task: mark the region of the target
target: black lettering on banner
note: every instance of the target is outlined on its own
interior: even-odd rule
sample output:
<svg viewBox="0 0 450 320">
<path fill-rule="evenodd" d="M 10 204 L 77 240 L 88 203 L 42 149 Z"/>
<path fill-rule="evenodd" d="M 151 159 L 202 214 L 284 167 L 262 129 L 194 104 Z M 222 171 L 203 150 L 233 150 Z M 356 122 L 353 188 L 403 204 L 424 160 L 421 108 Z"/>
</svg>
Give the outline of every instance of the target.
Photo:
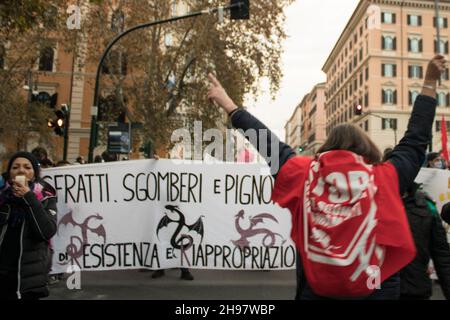
<svg viewBox="0 0 450 320">
<path fill-rule="evenodd" d="M 252 257 L 252 269 L 259 269 L 259 267 L 257 259 L 260 252 L 257 247 L 252 247 L 251 253 Z"/>
<path fill-rule="evenodd" d="M 139 178 L 143 176 L 144 176 L 145 179 L 145 173 L 140 173 L 136 176 L 136 180 L 135 184 L 136 188 L 135 187 L 136 193 L 136 199 L 139 201 L 144 201 L 146 200 L 148 195 L 147 191 L 147 187 L 145 188 L 141 188 L 140 180 L 142 181 L 143 180 Z"/>
<path fill-rule="evenodd" d="M 177 174 L 171 172 L 169 176 L 170 176 L 170 200 L 171 202 L 175 202 L 177 199 L 179 195 L 179 191 L 180 192 L 177 186 L 177 184 L 179 180 L 179 178 Z M 174 193 L 177 195 L 175 196 L 174 197 Z M 176 194 L 175 192 L 173 191 L 176 191 Z"/>
<path fill-rule="evenodd" d="M 157 178 L 153 172 L 150 172 L 147 176 L 147 195 L 149 200 L 154 201 L 156 198 L 159 190 L 157 186 L 158 185 L 157 180 Z M 152 177 L 154 182 L 154 193 L 152 197 L 150 194 L 150 187 L 149 178 Z"/>
<path fill-rule="evenodd" d="M 272 201 L 271 196 L 274 184 L 274 181 L 272 176 L 265 176 L 263 179 L 262 185 L 261 187 L 262 193 L 261 191 L 262 197 L 262 201 L 264 204 L 268 204 L 272 203 Z M 267 181 L 270 183 L 270 188 L 267 189 L 265 186 Z M 265 194 L 268 195 L 268 199 L 265 198 Z M 264 190 L 268 190 L 269 191 L 265 193 Z M 260 202 L 261 204 L 261 201 Z"/>
<path fill-rule="evenodd" d="M 227 174 L 225 177 L 225 204 L 228 204 L 228 192 L 232 190 L 234 190 L 233 189 L 235 185 L 235 181 L 233 176 Z"/>
<path fill-rule="evenodd" d="M 194 265 L 198 265 L 199 263 L 199 259 L 201 259 L 201 263 L 203 266 L 207 264 L 204 263 L 206 263 L 204 254 L 203 250 L 203 246 L 199 246 L 199 247 L 197 251 L 196 264 Z"/>
<path fill-rule="evenodd" d="M 217 258 L 222 255 L 223 249 L 221 246 L 216 245 L 214 248 L 214 266 L 217 266 Z"/>
<path fill-rule="evenodd" d="M 95 250 L 97 248 L 101 249 L 100 245 L 98 244 L 94 244 L 90 246 L 90 252 L 92 256 L 97 258 L 98 262 L 96 264 L 92 263 L 91 262 L 91 267 L 95 269 L 101 266 L 104 259 L 102 259 L 102 256 L 96 253 Z"/>
<path fill-rule="evenodd" d="M 245 193 L 243 192 L 244 188 L 243 189 L 243 184 L 245 180 L 245 179 L 250 178 L 251 180 L 251 176 L 247 175 L 245 175 L 241 178 L 240 182 L 239 193 L 239 203 L 245 205 L 252 203 L 253 203 L 253 201 L 251 195 L 253 194 Z M 243 197 L 244 195 L 246 200 L 243 199 Z"/>
<path fill-rule="evenodd" d="M 79 203 L 80 201 L 80 195 L 83 191 L 84 197 L 84 201 L 85 203 L 92 202 L 92 200 L 91 198 L 89 202 L 87 198 L 86 189 L 84 183 L 83 177 L 84 176 L 80 175 L 78 177 L 78 184 L 77 201 L 75 202 Z"/>
<path fill-rule="evenodd" d="M 208 244 L 204 247 L 206 247 L 206 266 L 208 265 L 208 261 L 209 257 L 210 256 L 214 254 L 214 247 L 212 245 L 208 245 Z"/>
<path fill-rule="evenodd" d="M 123 186 L 126 190 L 130 192 L 131 194 L 130 198 L 126 199 L 124 198 L 123 200 L 127 202 L 131 201 L 133 200 L 135 195 L 133 189 L 132 189 L 127 186 L 126 181 L 129 177 L 134 178 L 134 175 L 132 174 L 126 174 L 123 179 Z"/>
<path fill-rule="evenodd" d="M 188 257 L 186 253 L 186 250 L 184 250 L 184 247 L 181 247 L 181 266 L 186 266 L 190 267 L 191 266 L 191 262 L 190 262 Z M 193 253 L 192 262 L 195 266 L 196 265 L 195 260 L 194 251 L 195 253 L 194 247 L 192 251 Z M 184 264 L 184 259 L 186 259 L 187 263 L 188 264 Z"/>
<path fill-rule="evenodd" d="M 70 190 L 76 185 L 76 180 L 73 176 L 69 175 L 66 175 L 64 176 L 65 180 L 65 203 L 69 202 L 68 201 L 68 195 L 70 195 L 72 202 L 76 202 L 75 199 L 72 194 Z M 70 177 L 72 184 L 69 186 L 68 180 Z"/>
<path fill-rule="evenodd" d="M 90 245 L 84 245 L 83 248 L 83 269 L 90 269 L 91 267 L 86 264 L 87 257 L 89 257 L 89 254 L 87 253 L 86 252 L 89 246 Z"/>
<path fill-rule="evenodd" d="M 220 194 L 220 190 L 217 189 L 220 189 L 220 186 L 217 184 L 220 183 L 221 180 L 219 179 L 214 179 L 214 194 Z"/>
<path fill-rule="evenodd" d="M 245 259 L 243 256 L 243 252 L 242 251 L 239 247 L 235 247 L 232 254 L 232 262 L 233 268 L 239 269 L 240 268 L 243 266 Z M 236 255 L 236 251 L 238 252 L 238 256 L 240 260 L 240 265 L 236 264 L 235 259 Z"/>
<path fill-rule="evenodd" d="M 134 260 L 133 255 L 134 252 L 133 247 L 133 243 L 126 243 L 124 244 L 123 245 L 123 256 L 124 261 L 123 266 L 127 267 L 131 267 L 134 265 L 129 261 L 133 261 Z M 127 258 L 129 257 L 130 255 L 132 259 Z"/>
<path fill-rule="evenodd" d="M 189 202 L 189 194 L 187 191 L 185 194 L 185 190 L 187 185 L 185 184 L 186 176 L 187 174 L 188 176 L 188 181 L 189 179 L 190 174 L 188 175 L 188 173 L 181 173 L 180 176 L 180 202 L 184 203 Z M 186 198 L 182 197 L 184 196 L 188 197 Z"/>
<path fill-rule="evenodd" d="M 167 248 L 166 251 L 166 259 L 171 259 L 175 258 L 174 251 L 174 249 L 172 248 Z"/>
<path fill-rule="evenodd" d="M 158 250 L 156 244 L 146 243 L 133 243 L 117 243 L 85 245 L 83 248 L 83 268 L 88 269 L 94 269 L 102 267 L 110 268 L 113 267 L 141 267 L 143 266 L 153 268 L 155 264 L 159 268 L 160 266 Z M 148 254 L 151 249 L 151 256 Z"/>
<path fill-rule="evenodd" d="M 203 180 L 203 176 L 204 175 L 200 174 L 200 178 L 199 191 L 199 203 L 202 203 L 202 190 L 203 182 L 202 184 Z"/>
<path fill-rule="evenodd" d="M 285 251 L 284 256 L 283 262 L 284 266 L 288 267 L 292 267 L 295 263 L 296 255 L 296 251 L 294 247 L 292 246 L 288 246 Z M 289 265 L 287 262 L 287 256 L 286 251 L 289 251 L 291 255 L 291 260 L 290 258 L 291 263 Z"/>
<path fill-rule="evenodd" d="M 109 193 L 109 178 L 108 174 L 105 175 L 106 183 L 106 187 L 107 193 L 106 191 L 107 198 L 107 202 L 111 201 L 110 200 Z"/>
<path fill-rule="evenodd" d="M 230 257 L 231 252 L 231 248 L 228 246 L 224 246 L 223 249 L 223 256 L 222 267 L 225 267 L 225 263 L 229 269 L 231 266 L 228 260 L 229 255 Z"/>
<path fill-rule="evenodd" d="M 139 265 L 143 266 L 143 262 L 142 255 L 144 251 L 143 249 L 144 243 L 140 243 L 139 245 L 139 249 L 136 243 L 133 243 L 133 266 Z"/>
<path fill-rule="evenodd" d="M 99 179 L 99 190 L 100 198 L 100 202 L 103 202 L 103 191 L 102 180 L 101 178 L 105 175 L 103 174 L 96 174 L 96 175 Z"/>
<path fill-rule="evenodd" d="M 108 250 L 110 247 L 113 248 L 109 245 L 106 245 L 106 247 L 104 251 L 105 251 L 105 256 L 111 257 L 111 262 L 108 264 L 106 264 L 107 267 L 111 267 L 115 265 L 116 263 L 116 256 Z"/>
<path fill-rule="evenodd" d="M 94 174 L 88 174 L 84 175 L 88 178 L 89 194 L 89 198 L 92 199 L 93 199 L 92 190 L 92 177 L 94 177 Z"/>
<path fill-rule="evenodd" d="M 277 268 L 279 267 L 275 267 L 275 263 L 277 259 L 278 255 L 278 254 L 280 247 L 274 247 L 275 251 L 275 253 L 273 257 L 273 262 L 271 266 L 271 268 Z"/>
<path fill-rule="evenodd" d="M 167 197 L 166 201 L 169 201 L 168 196 L 169 198 L 169 185 L 168 180 L 169 182 L 168 176 L 169 178 L 169 173 L 167 173 L 164 175 L 162 175 L 159 171 L 158 174 L 158 187 L 157 185 L 158 190 L 161 190 L 161 181 L 163 181 L 167 179 L 166 186 L 166 193 Z M 158 191 L 158 201 L 160 201 L 160 193 L 162 193 Z"/>
<path fill-rule="evenodd" d="M 189 174 L 188 182 L 189 188 L 189 195 L 188 200 L 189 202 L 192 196 L 193 202 L 197 202 L 196 196 L 194 191 L 197 186 L 199 182 L 199 178 L 195 175 L 193 174 Z M 200 198 L 199 198 L 201 203 L 201 182 L 199 186 L 200 188 L 200 193 L 199 191 Z M 191 183 L 191 178 L 195 178 L 196 179 L 192 179 L 194 184 Z M 200 174 L 200 180 L 202 176 Z"/>
</svg>

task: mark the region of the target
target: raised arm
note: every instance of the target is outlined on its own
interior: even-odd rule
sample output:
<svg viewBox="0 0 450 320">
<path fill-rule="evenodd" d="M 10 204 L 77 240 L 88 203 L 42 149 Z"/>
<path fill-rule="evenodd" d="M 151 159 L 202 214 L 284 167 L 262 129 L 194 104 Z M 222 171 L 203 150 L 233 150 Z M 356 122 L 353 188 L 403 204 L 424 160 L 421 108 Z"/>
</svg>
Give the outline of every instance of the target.
<svg viewBox="0 0 450 320">
<path fill-rule="evenodd" d="M 256 130 L 255 139 L 248 139 L 261 154 L 265 158 L 271 169 L 271 174 L 275 177 L 282 165 L 290 158 L 295 156 L 295 152 L 286 144 L 280 141 L 277 136 L 270 131 L 266 126 L 255 117 L 245 110 L 238 107 L 228 95 L 218 80 L 210 73 L 208 77 L 211 83 L 208 94 L 208 98 L 212 100 L 223 109 L 224 109 L 231 118 L 232 123 L 235 128 L 246 131 L 250 129 Z"/>
<path fill-rule="evenodd" d="M 443 56 L 437 55 L 429 62 L 425 78 L 422 92 L 417 98 L 415 102 L 405 135 L 394 149 L 388 160 L 395 166 L 398 174 L 399 180 L 400 193 L 403 194 L 416 177 L 425 158 L 426 149 L 431 140 L 432 125 L 435 117 L 436 101 L 436 83 L 439 78 L 441 73 L 445 68 L 446 62 Z"/>
</svg>

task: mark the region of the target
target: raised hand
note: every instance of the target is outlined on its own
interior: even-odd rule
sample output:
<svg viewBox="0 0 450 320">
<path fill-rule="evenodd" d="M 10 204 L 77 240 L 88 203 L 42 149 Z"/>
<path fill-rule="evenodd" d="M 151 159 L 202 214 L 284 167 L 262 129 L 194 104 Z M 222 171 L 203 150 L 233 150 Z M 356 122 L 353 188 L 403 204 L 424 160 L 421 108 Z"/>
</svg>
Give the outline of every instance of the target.
<svg viewBox="0 0 450 320">
<path fill-rule="evenodd" d="M 436 55 L 428 64 L 424 81 L 422 92 L 421 94 L 432 97 L 432 98 L 436 98 L 436 86 L 437 82 L 440 78 L 441 74 L 446 68 L 446 62 L 445 58 L 441 55 Z"/>
<path fill-rule="evenodd" d="M 430 82 L 439 80 L 441 73 L 445 70 L 446 66 L 446 61 L 443 55 L 436 55 L 429 63 L 427 67 L 425 78 L 425 82 Z"/>
<path fill-rule="evenodd" d="M 221 107 L 229 114 L 233 111 L 238 108 L 236 105 L 228 95 L 225 90 L 217 79 L 211 74 L 210 75 L 209 73 L 208 78 L 210 82 L 210 87 L 208 93 L 208 98 L 212 100 Z"/>
</svg>

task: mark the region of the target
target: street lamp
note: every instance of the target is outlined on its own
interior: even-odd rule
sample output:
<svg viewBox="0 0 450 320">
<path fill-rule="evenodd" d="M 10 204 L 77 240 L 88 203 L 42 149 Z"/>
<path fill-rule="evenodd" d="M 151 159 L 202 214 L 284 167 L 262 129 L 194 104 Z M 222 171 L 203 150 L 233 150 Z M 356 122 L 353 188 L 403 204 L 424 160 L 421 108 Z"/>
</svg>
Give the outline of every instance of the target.
<svg viewBox="0 0 450 320">
<path fill-rule="evenodd" d="M 110 42 L 106 48 L 102 56 L 98 65 L 96 74 L 93 105 L 91 109 L 91 124 L 88 160 L 91 164 L 93 161 L 93 155 L 94 149 L 97 145 L 98 129 L 97 119 L 98 111 L 99 91 L 100 77 L 103 64 L 110 50 L 121 38 L 134 31 L 153 26 L 185 19 L 195 17 L 206 14 L 211 14 L 219 12 L 223 10 L 232 10 L 232 19 L 249 19 L 249 0 L 243 0 L 239 1 L 232 0 L 230 5 L 226 6 L 202 10 L 202 11 L 190 13 L 185 15 L 162 20 L 155 21 L 138 25 L 131 28 L 121 33 Z"/>
</svg>

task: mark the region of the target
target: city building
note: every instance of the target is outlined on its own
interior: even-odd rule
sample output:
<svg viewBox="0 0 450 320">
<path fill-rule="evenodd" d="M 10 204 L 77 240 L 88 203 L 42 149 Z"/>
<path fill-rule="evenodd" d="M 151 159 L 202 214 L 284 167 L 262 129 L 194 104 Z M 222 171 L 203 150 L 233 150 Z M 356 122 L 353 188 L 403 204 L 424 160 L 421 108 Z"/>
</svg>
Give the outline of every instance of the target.
<svg viewBox="0 0 450 320">
<path fill-rule="evenodd" d="M 306 94 L 299 105 L 295 109 L 291 117 L 285 126 L 286 138 L 286 143 L 292 147 L 293 147 L 296 153 L 303 155 L 314 155 L 325 140 L 326 136 L 325 92 L 326 85 L 325 83 L 321 83 L 314 86 L 310 93 Z"/>
<path fill-rule="evenodd" d="M 421 91 L 427 65 L 430 59 L 439 52 L 448 57 L 450 31 L 448 25 L 450 14 L 450 1 L 440 1 L 439 10 L 439 19 L 436 18 L 434 1 L 414 0 L 397 1 L 393 0 L 361 0 L 323 66 L 327 78 L 326 85 L 326 134 L 335 126 L 342 123 L 355 123 L 365 130 L 382 151 L 386 148 L 395 146 L 404 134 L 414 101 Z M 436 119 L 433 129 L 433 137 L 432 146 L 434 152 L 441 149 L 440 123 L 443 114 L 448 124 L 450 117 L 450 89 L 449 72 L 447 68 L 437 88 L 438 107 Z M 362 106 L 361 115 L 354 114 L 358 105 Z M 440 26 L 440 40 L 438 44 L 436 26 Z"/>
</svg>

